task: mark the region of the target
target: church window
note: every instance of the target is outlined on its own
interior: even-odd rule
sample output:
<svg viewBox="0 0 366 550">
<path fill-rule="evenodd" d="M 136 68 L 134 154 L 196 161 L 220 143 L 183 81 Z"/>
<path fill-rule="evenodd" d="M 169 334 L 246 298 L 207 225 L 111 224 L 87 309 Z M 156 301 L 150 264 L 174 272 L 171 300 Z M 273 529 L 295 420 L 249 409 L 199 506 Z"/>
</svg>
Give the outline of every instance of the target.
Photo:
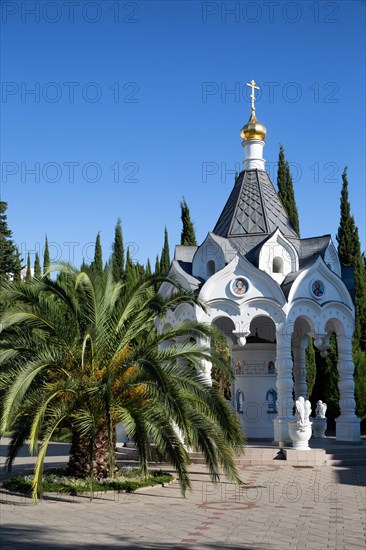
<svg viewBox="0 0 366 550">
<path fill-rule="evenodd" d="M 272 268 L 273 273 L 283 273 L 283 259 L 278 256 L 276 256 L 273 260 L 273 270 Z"/>
<path fill-rule="evenodd" d="M 213 260 L 209 260 L 207 264 L 207 273 L 208 277 L 210 277 L 215 274 L 216 269 L 215 266 L 215 262 Z"/>
</svg>

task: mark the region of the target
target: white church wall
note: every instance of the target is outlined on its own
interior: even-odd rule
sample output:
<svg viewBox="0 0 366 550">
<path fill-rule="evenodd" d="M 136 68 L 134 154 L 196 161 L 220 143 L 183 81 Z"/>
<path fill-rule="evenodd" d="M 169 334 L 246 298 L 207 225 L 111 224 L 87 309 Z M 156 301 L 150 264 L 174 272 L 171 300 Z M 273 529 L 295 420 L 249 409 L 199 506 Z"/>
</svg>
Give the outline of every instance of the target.
<svg viewBox="0 0 366 550">
<path fill-rule="evenodd" d="M 232 360 L 235 377 L 232 400 L 234 409 L 244 432 L 248 438 L 273 438 L 273 421 L 277 415 L 275 411 L 276 375 L 274 366 L 275 356 L 275 344 L 247 344 L 243 349 L 232 349 Z"/>
</svg>

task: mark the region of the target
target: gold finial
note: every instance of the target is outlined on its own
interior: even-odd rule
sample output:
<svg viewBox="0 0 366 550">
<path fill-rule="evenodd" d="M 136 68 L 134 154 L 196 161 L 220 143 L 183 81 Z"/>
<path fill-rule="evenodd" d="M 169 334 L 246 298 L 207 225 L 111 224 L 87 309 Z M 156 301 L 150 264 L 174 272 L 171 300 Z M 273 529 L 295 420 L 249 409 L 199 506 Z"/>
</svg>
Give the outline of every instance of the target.
<svg viewBox="0 0 366 550">
<path fill-rule="evenodd" d="M 258 87 L 253 79 L 251 82 L 246 84 L 247 86 L 251 88 L 251 93 L 250 97 L 252 101 L 251 110 L 251 116 L 247 124 L 243 126 L 240 134 L 243 140 L 243 141 L 254 140 L 264 140 L 266 135 L 266 128 L 256 119 L 255 112 L 255 103 L 256 99 L 255 95 L 255 91 L 260 89 L 259 85 Z"/>
<path fill-rule="evenodd" d="M 252 101 L 252 103 L 251 107 L 252 111 L 255 111 L 255 99 L 256 101 L 255 93 L 255 89 L 259 91 L 260 87 L 256 85 L 255 81 L 253 79 L 251 82 L 246 84 L 247 86 L 251 88 L 251 93 L 250 97 Z"/>
</svg>

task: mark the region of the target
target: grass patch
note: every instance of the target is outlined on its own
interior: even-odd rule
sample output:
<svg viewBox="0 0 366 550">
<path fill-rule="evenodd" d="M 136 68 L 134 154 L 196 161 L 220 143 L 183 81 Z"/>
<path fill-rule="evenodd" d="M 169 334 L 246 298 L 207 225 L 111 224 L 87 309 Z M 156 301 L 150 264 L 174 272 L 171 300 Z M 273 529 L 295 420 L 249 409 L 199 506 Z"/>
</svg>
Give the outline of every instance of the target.
<svg viewBox="0 0 366 550">
<path fill-rule="evenodd" d="M 139 468 L 132 468 L 127 467 L 119 469 L 114 478 L 94 479 L 94 492 L 100 492 L 113 490 L 131 493 L 142 487 L 167 484 L 173 480 L 173 476 L 170 474 L 161 470 L 156 470 L 150 471 L 148 477 L 143 477 Z M 65 471 L 59 470 L 54 470 L 44 473 L 42 483 L 44 492 L 69 494 L 74 496 L 88 493 L 90 489 L 90 482 L 89 478 L 83 479 L 67 476 Z M 3 487 L 9 490 L 27 495 L 31 494 L 34 475 L 20 476 L 21 475 L 9 478 L 3 482 Z"/>
</svg>

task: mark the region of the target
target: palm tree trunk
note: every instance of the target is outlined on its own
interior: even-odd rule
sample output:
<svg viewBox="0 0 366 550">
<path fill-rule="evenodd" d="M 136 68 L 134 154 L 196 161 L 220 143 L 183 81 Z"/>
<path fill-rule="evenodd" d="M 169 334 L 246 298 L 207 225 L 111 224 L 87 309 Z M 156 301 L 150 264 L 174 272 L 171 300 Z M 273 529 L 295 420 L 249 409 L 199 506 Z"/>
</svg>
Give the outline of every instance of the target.
<svg viewBox="0 0 366 550">
<path fill-rule="evenodd" d="M 79 432 L 74 430 L 73 433 L 69 459 L 67 470 L 68 474 L 76 477 L 85 478 L 90 474 L 90 459 L 88 442 L 80 436 Z M 104 425 L 99 427 L 95 437 L 93 455 L 94 453 L 94 474 L 96 478 L 104 478 L 109 476 L 109 463 L 108 459 L 109 455 L 108 438 L 108 433 L 107 429 Z M 116 445 L 116 437 L 114 432 L 113 442 L 114 450 Z"/>
</svg>

